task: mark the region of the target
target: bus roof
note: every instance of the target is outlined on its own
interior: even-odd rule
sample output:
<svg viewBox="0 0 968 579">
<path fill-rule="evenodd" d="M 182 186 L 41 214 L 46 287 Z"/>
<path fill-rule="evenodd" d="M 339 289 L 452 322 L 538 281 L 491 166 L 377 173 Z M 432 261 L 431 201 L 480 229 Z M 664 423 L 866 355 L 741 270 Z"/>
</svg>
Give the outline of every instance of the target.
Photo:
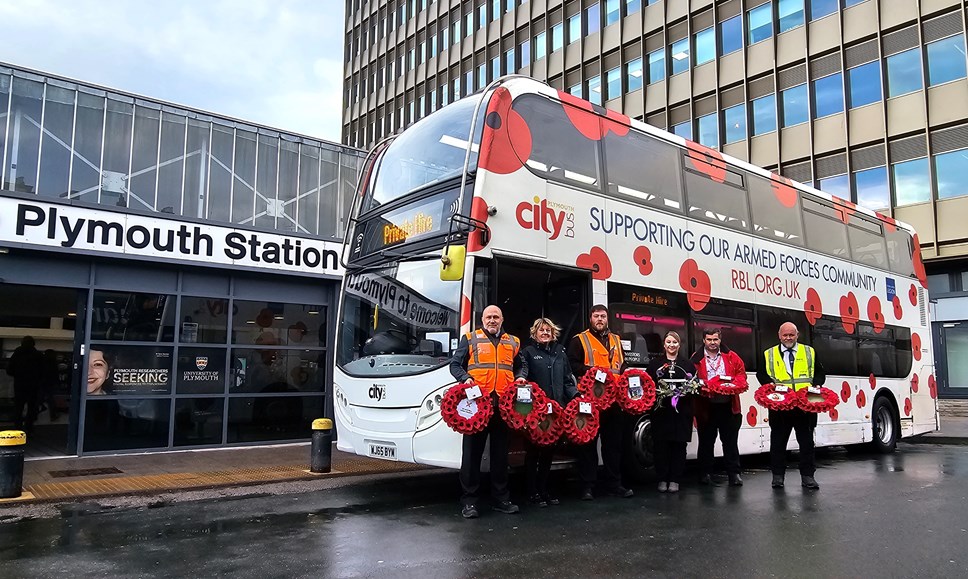
<svg viewBox="0 0 968 579">
<path fill-rule="evenodd" d="M 582 99 L 563 93 L 543 82 L 532 78 L 519 75 L 508 75 L 497 80 L 490 86 L 495 87 L 501 85 L 507 87 L 515 97 L 526 93 L 539 94 L 567 104 L 566 99 L 588 105 L 582 108 L 603 118 L 607 115 L 610 122 L 621 122 L 642 132 L 684 148 L 707 147 L 666 131 Z M 911 225 L 819 190 L 809 185 L 789 179 L 755 165 L 712 149 L 721 155 L 725 163 L 769 179 L 786 181 L 801 192 L 830 202 L 848 206 L 853 210 L 890 225 L 903 229 L 912 235 L 916 233 Z"/>
</svg>

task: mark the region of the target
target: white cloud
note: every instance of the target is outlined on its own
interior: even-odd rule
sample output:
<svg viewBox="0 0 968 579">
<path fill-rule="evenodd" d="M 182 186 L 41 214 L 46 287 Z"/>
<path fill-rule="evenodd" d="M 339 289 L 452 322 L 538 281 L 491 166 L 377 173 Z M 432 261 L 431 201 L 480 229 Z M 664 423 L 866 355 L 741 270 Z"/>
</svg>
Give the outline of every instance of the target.
<svg viewBox="0 0 968 579">
<path fill-rule="evenodd" d="M 22 0 L 0 3 L 0 21 L 5 22 L 5 41 L 0 50 L 0 60 L 23 66 L 202 109 L 333 141 L 340 139 L 342 90 L 343 3 L 336 0 L 315 1 L 309 0 L 272 1 L 266 0 L 195 2 L 188 0 L 160 0 L 151 4 L 117 0 Z"/>
</svg>

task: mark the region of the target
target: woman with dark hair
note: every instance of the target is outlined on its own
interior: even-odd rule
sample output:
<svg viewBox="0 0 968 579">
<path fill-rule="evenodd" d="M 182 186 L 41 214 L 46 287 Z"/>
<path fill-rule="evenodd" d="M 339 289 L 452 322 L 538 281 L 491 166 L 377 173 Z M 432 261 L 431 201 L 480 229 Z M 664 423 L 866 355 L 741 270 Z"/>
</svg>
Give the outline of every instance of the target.
<svg viewBox="0 0 968 579">
<path fill-rule="evenodd" d="M 652 435 L 654 443 L 654 459 L 659 492 L 675 493 L 679 491 L 679 485 L 685 466 L 687 445 L 691 438 L 693 427 L 693 406 L 692 395 L 687 394 L 682 396 L 669 396 L 658 401 L 652 412 Z M 663 386 L 662 381 L 689 380 L 695 377 L 696 371 L 694 364 L 681 354 L 679 333 L 670 331 L 665 334 L 663 343 L 664 353 L 651 361 L 647 370 L 661 391 Z M 668 384 L 677 384 L 677 382 L 664 382 Z"/>
<path fill-rule="evenodd" d="M 547 318 L 538 318 L 533 324 L 530 331 L 532 340 L 521 352 L 522 368 L 526 369 L 524 377 L 538 385 L 548 398 L 554 400 L 563 406 L 577 395 L 577 386 L 574 377 L 571 373 L 565 349 L 558 341 L 561 328 Z M 559 500 L 548 492 L 548 481 L 555 445 L 541 446 L 529 443 L 526 455 L 526 473 L 529 501 L 541 507 L 559 504 Z"/>
<path fill-rule="evenodd" d="M 94 396 L 105 395 L 109 393 L 111 380 L 110 375 L 111 370 L 109 362 L 106 358 L 102 350 L 91 349 L 88 358 L 87 391 L 87 396 Z"/>
</svg>

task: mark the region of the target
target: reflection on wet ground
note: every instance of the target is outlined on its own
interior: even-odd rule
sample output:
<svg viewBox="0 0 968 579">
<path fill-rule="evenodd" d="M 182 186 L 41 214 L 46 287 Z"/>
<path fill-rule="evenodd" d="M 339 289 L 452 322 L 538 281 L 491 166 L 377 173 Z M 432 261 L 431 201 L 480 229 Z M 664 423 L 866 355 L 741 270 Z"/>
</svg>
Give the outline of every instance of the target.
<svg viewBox="0 0 968 579">
<path fill-rule="evenodd" d="M 750 458 L 744 488 L 687 486 L 677 495 L 660 495 L 644 484 L 633 498 L 578 501 L 568 472 L 555 472 L 562 487 L 562 506 L 541 509 L 524 505 L 520 515 L 508 516 L 484 509 L 479 520 L 465 521 L 458 514 L 456 473 L 420 474 L 296 495 L 245 497 L 130 510 L 103 509 L 92 503 L 65 506 L 61 518 L 25 521 L 0 526 L 0 557 L 5 577 L 50 576 L 64 572 L 74 576 L 200 576 L 221 575 L 289 577 L 312 573 L 319 576 L 455 577 L 470 576 L 693 576 L 716 577 L 759 576 L 799 577 L 896 576 L 968 576 L 968 448 L 904 444 L 896 455 L 882 456 L 828 452 L 821 455 L 820 492 L 802 491 L 794 466 L 783 491 L 772 491 L 763 458 Z"/>
</svg>

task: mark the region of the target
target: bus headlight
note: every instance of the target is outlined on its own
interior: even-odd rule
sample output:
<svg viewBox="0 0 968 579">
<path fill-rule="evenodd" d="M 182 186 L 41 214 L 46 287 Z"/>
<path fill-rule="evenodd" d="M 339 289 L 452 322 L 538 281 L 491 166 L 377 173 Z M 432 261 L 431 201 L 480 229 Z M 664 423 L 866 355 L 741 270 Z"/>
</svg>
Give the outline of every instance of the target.
<svg viewBox="0 0 968 579">
<path fill-rule="evenodd" d="M 448 385 L 434 392 L 426 397 L 418 410 L 418 414 L 416 424 L 416 431 L 420 431 L 431 427 L 441 420 L 441 413 L 440 413 L 442 397 L 450 385 Z"/>
</svg>

